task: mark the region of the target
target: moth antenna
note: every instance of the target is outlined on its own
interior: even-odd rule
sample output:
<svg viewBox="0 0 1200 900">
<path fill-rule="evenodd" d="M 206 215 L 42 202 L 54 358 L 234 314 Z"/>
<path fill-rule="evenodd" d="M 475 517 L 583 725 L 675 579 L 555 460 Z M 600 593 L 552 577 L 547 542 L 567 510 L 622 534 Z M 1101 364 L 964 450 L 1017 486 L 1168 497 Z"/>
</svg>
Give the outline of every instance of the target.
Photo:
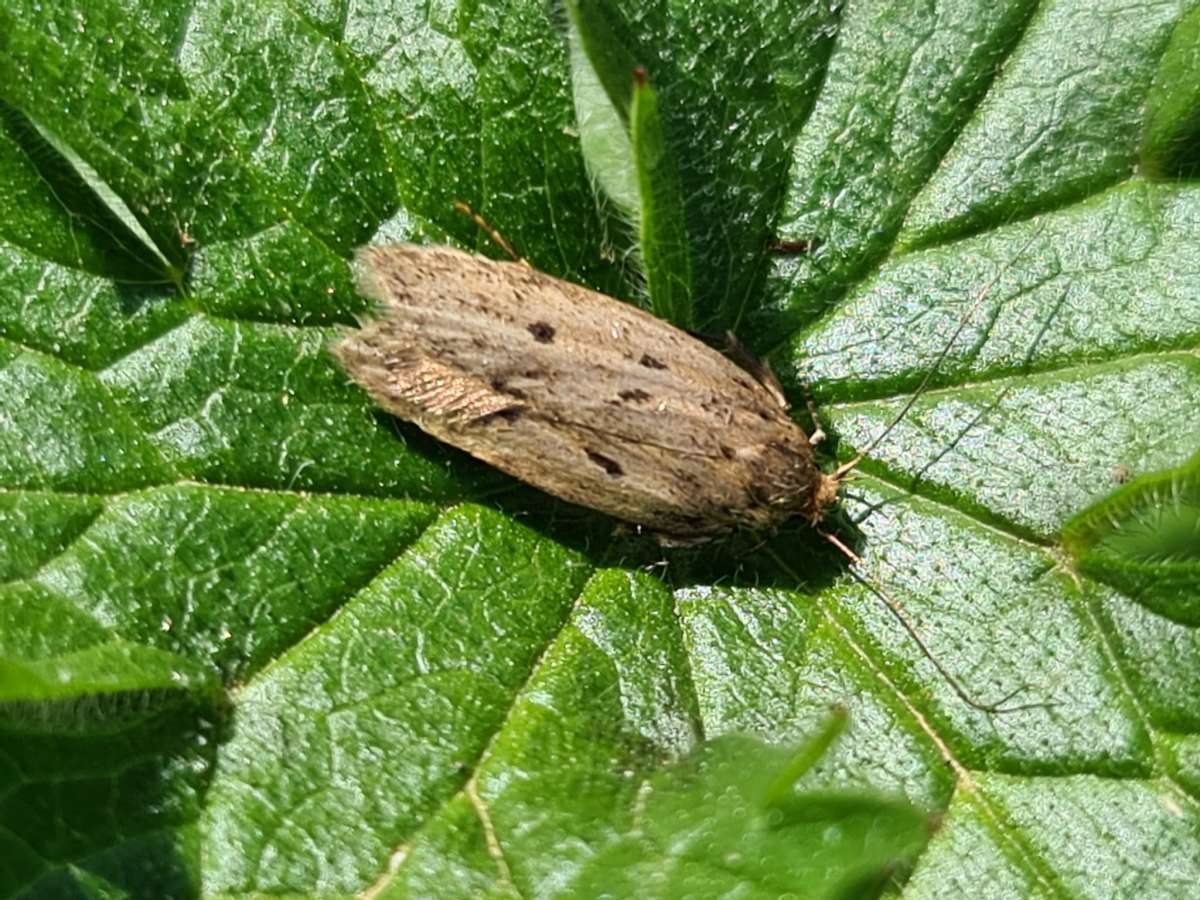
<svg viewBox="0 0 1200 900">
<path fill-rule="evenodd" d="M 462 201 L 455 200 L 453 204 L 456 210 L 471 218 L 476 225 L 487 234 L 490 239 L 515 262 L 524 265 L 529 265 L 513 248 L 509 242 L 479 213 L 466 203 Z"/>
<path fill-rule="evenodd" d="M 956 696 L 967 705 L 984 713 L 1003 714 L 1038 708 L 1049 708 L 1053 703 L 1042 702 L 1005 706 L 1013 697 L 1026 690 L 1028 686 L 1017 688 L 994 703 L 982 703 L 971 696 L 957 679 L 938 660 L 897 601 L 858 572 L 855 567 L 862 564 L 863 560 L 839 538 L 832 533 L 821 530 L 817 532 L 842 553 L 851 562 L 850 575 L 881 601 L 892 615 L 897 620 L 925 657 L 952 689 Z"/>
<path fill-rule="evenodd" d="M 920 382 L 915 392 L 911 394 L 900 411 L 883 430 L 849 461 L 839 466 L 832 476 L 839 481 L 853 470 L 887 437 L 909 412 L 927 388 L 975 313 L 999 281 L 1042 233 L 1045 228 L 1044 222 L 1020 248 L 983 287 L 967 311 L 960 319 L 956 328 Z"/>
</svg>

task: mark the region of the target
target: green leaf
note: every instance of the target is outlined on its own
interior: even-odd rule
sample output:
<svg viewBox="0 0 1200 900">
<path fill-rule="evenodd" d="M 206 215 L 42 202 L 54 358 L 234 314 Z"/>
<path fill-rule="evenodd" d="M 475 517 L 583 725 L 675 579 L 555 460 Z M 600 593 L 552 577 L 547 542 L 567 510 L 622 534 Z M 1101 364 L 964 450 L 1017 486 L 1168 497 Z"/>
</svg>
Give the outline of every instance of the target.
<svg viewBox="0 0 1200 900">
<path fill-rule="evenodd" d="M 630 135 L 641 203 L 639 221 L 641 257 L 646 276 L 651 311 L 683 329 L 693 325 L 694 282 L 684 215 L 684 207 L 675 161 L 666 145 L 659 116 L 656 93 L 646 80 L 645 72 L 637 69 L 630 109 Z"/>
<path fill-rule="evenodd" d="M 1147 97 L 1140 160 L 1143 170 L 1151 177 L 1194 177 L 1200 170 L 1200 157 L 1196 154 L 1200 134 L 1200 10 L 1194 9 L 1179 21 L 1162 56 L 1151 90 Z"/>
<path fill-rule="evenodd" d="M 763 803 L 769 807 L 786 808 L 788 798 L 792 791 L 794 784 L 814 766 L 828 751 L 831 746 L 845 730 L 848 714 L 844 707 L 836 707 L 829 716 L 825 726 L 797 749 L 783 767 L 775 773 L 762 797 Z"/>
<path fill-rule="evenodd" d="M 1200 625 L 1200 479 L 1200 455 L 1179 468 L 1143 476 L 1070 521 L 1063 529 L 1063 543 L 1075 556 L 1080 569 L 1096 579 L 1112 584 L 1144 605 L 1170 619 L 1190 626 Z"/>
<path fill-rule="evenodd" d="M 1195 605 L 1196 450 L 1200 443 L 1200 192 L 1193 173 L 1196 4 L 1095 2 L 657 2 L 285 3 L 275 0 L 13 2 L 0 15 L 0 360 L 0 897 L 565 896 L 728 891 L 863 896 L 1190 897 L 1200 872 L 1200 640 Z M 770 360 L 798 409 L 808 382 L 831 434 L 824 466 L 869 451 L 829 526 L 863 561 L 854 568 L 803 524 L 698 549 L 667 551 L 593 513 L 553 501 L 379 413 L 331 360 L 327 344 L 364 310 L 347 262 L 365 240 L 441 240 L 500 254 L 454 201 L 475 207 L 537 268 L 629 300 L 680 272 L 695 328 L 734 331 Z M 813 762 L 792 754 L 846 707 L 846 732 Z M 941 667 L 984 710 L 967 704 L 879 600 L 895 600 Z M 633 66 L 645 67 L 657 109 L 633 108 Z M 814 251 L 782 256 L 768 248 L 807 240 Z"/>
<path fill-rule="evenodd" d="M 952 0 L 934 5 L 892 2 L 846 8 L 839 22 L 836 51 L 829 60 L 818 100 L 793 146 L 783 210 L 774 227 L 783 238 L 822 240 L 822 247 L 813 255 L 780 262 L 771 272 L 776 299 L 761 303 L 752 323 L 765 340 L 776 339 L 781 320 L 792 328 L 835 304 L 850 287 L 873 272 L 902 235 L 910 208 L 924 198 L 968 126 L 982 130 L 982 102 L 997 104 L 993 83 L 1001 69 L 1007 77 L 1010 58 L 1053 33 L 1029 28 L 1038 4 L 1030 0 L 1004 0 L 984 5 Z M 1053 100 L 1054 78 L 1046 77 L 1045 97 L 1014 96 L 1012 116 L 1022 123 L 1027 110 L 1042 109 Z M 1092 79 L 1077 81 L 1081 93 L 1114 78 L 1105 69 L 1096 68 Z M 1056 101 L 1047 107 L 1060 111 L 1051 121 L 1065 123 L 1075 110 L 1069 101 Z M 1076 9 L 1079 18 L 1096 14 L 1096 3 L 1085 9 L 1061 2 L 1045 8 Z M 998 152 L 998 163 L 1016 157 L 1007 150 L 1016 140 Z M 1080 21 L 1076 30 L 1085 38 L 1092 25 Z M 1017 216 L 995 216 L 992 225 Z M 1094 31 L 1102 33 L 1105 25 L 1098 21 Z M 957 182 L 947 190 L 954 198 Z"/>
<path fill-rule="evenodd" d="M 790 769 L 786 750 L 730 735 L 713 741 L 647 783 L 639 819 L 630 834 L 599 853 L 584 870 L 577 886 L 580 896 L 725 897 L 732 892 L 748 897 L 848 898 L 876 892 L 925 844 L 929 833 L 929 819 L 907 804 L 870 795 L 854 796 L 844 792 L 796 794 L 780 805 L 763 803 L 763 787 Z M 820 757 L 829 740 L 818 740 L 815 755 Z"/>
<path fill-rule="evenodd" d="M 588 66 L 624 125 L 629 128 L 632 119 L 630 111 L 634 95 L 630 92 L 631 80 L 640 64 L 634 47 L 636 39 L 622 20 L 619 7 L 605 0 L 565 0 L 565 6 L 571 18 L 572 34 L 578 38 L 580 48 L 586 55 Z"/>
<path fill-rule="evenodd" d="M 776 215 L 786 187 L 790 147 L 812 105 L 836 30 L 837 10 L 817 1 L 798 5 L 776 1 L 739 5 L 722 2 L 683 4 L 660 0 L 651 4 L 609 0 L 574 0 L 568 5 L 579 44 L 593 71 L 576 85 L 576 103 L 584 148 L 600 185 L 617 187 L 616 204 L 629 215 L 628 192 L 618 187 L 642 179 L 624 148 L 611 134 L 613 110 L 621 121 L 629 120 L 631 63 L 644 70 L 654 89 L 667 160 L 679 179 L 694 295 L 692 325 L 703 332 L 737 327 L 760 302 Z M 594 86 L 597 81 L 607 95 L 608 111 Z M 647 274 L 653 287 L 655 268 L 647 258 Z M 671 264 L 665 277 L 679 271 L 679 264 Z M 672 214 L 669 235 L 678 229 Z M 656 190 L 674 192 L 673 187 L 655 186 Z M 649 201 L 643 186 L 642 203 Z"/>
</svg>

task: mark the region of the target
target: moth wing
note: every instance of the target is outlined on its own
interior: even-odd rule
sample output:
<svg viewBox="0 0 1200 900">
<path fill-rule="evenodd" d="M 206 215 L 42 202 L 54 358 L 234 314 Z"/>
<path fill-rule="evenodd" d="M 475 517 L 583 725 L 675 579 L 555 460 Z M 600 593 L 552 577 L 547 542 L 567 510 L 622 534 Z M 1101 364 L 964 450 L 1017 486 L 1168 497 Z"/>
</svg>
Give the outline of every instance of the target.
<svg viewBox="0 0 1200 900">
<path fill-rule="evenodd" d="M 752 465 L 763 448 L 782 448 L 810 465 L 806 439 L 770 391 L 732 361 L 672 326 L 629 305 L 517 264 L 489 261 L 451 249 L 394 245 L 369 248 L 360 255 L 361 289 L 381 304 L 382 317 L 340 342 L 335 350 L 346 368 L 386 410 L 413 421 L 431 434 L 555 495 L 672 533 L 714 533 L 742 524 L 762 525 L 782 516 L 761 495 L 761 473 Z"/>
<path fill-rule="evenodd" d="M 521 405 L 460 370 L 422 352 L 419 346 L 400 344 L 383 329 L 370 324 L 358 332 L 347 336 L 337 344 L 334 351 L 345 369 L 353 374 L 382 406 L 394 415 L 420 423 L 428 419 L 454 424 L 464 424 L 489 416 L 509 414 Z"/>
<path fill-rule="evenodd" d="M 665 322 L 630 305 L 539 272 L 523 264 L 487 260 L 449 248 L 395 245 L 367 248 L 360 256 L 360 287 L 381 304 L 390 340 L 419 348 L 429 358 L 472 377 L 483 390 L 491 389 L 560 422 L 573 422 L 583 428 L 635 441 L 656 433 L 663 448 L 675 452 L 715 457 L 727 454 L 730 436 L 749 443 L 770 439 L 775 430 L 791 423 L 776 393 L 726 357 Z"/>
</svg>

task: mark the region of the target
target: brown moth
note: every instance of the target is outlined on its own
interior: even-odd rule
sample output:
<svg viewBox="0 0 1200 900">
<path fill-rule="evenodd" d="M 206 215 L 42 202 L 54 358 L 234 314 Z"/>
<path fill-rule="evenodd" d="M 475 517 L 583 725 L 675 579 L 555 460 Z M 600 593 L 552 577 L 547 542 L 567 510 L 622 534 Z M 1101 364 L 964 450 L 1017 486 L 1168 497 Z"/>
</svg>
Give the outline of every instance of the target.
<svg viewBox="0 0 1200 900">
<path fill-rule="evenodd" d="M 628 304 L 537 271 L 522 262 L 497 262 L 450 248 L 400 244 L 363 248 L 358 257 L 360 291 L 380 304 L 379 317 L 339 340 L 333 350 L 347 373 L 386 411 L 412 422 L 430 434 L 550 494 L 650 529 L 669 541 L 702 541 L 737 529 L 768 530 L 797 515 L 816 525 L 837 497 L 839 476 L 824 474 L 815 464 L 809 436 L 789 417 L 787 403 L 769 370 L 745 368 L 683 331 Z"/>
<path fill-rule="evenodd" d="M 697 543 L 739 529 L 770 529 L 797 515 L 817 527 L 837 497 L 840 483 L 899 422 L 925 388 L 999 274 L 982 291 L 919 386 L 894 420 L 862 451 L 829 475 L 816 467 L 810 438 L 789 416 L 782 390 L 767 368 L 750 357 L 739 364 L 667 322 L 620 301 L 536 271 L 523 262 L 497 262 L 450 248 L 399 244 L 364 248 L 358 255 L 359 290 L 379 303 L 379 316 L 337 342 L 332 349 L 346 371 L 386 411 L 550 494 L 653 530 L 664 543 Z M 1048 704 L 1008 704 L 1019 690 L 992 704 L 977 702 L 939 661 L 896 601 L 852 568 L 849 573 L 880 599 L 962 701 L 984 712 L 1012 712 Z M 862 559 L 832 532 L 820 532 L 855 565 Z"/>
</svg>

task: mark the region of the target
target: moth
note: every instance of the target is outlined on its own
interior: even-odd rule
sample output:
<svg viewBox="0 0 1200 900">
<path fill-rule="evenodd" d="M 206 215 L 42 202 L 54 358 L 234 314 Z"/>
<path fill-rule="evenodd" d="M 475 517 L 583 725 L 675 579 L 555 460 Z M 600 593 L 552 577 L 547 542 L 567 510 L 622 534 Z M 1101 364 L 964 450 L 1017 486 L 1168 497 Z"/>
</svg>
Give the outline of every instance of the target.
<svg viewBox="0 0 1200 900">
<path fill-rule="evenodd" d="M 840 474 L 828 475 L 817 466 L 809 437 L 791 417 L 782 390 L 766 366 L 739 363 L 682 330 L 631 305 L 540 272 L 522 262 L 497 262 L 450 248 L 398 244 L 363 248 L 357 259 L 360 292 L 378 302 L 378 316 L 336 343 L 333 350 L 344 369 L 384 410 L 543 491 L 655 532 L 665 543 L 696 543 L 740 529 L 767 530 L 797 515 L 816 526 L 836 499 Z"/>
<path fill-rule="evenodd" d="M 332 349 L 346 372 L 386 411 L 546 492 L 655 532 L 663 543 L 699 543 L 739 529 L 770 530 L 796 515 L 818 528 L 837 498 L 840 483 L 904 416 L 927 385 L 972 315 L 964 316 L 940 356 L 897 417 L 858 454 L 828 475 L 817 466 L 810 437 L 791 419 L 783 392 L 768 368 L 742 352 L 738 362 L 691 335 L 628 304 L 537 271 L 521 261 L 497 262 L 450 248 L 398 244 L 363 248 L 357 259 L 360 292 L 378 302 L 377 316 L 337 341 Z M 882 601 L 962 701 L 984 712 L 1018 711 L 1046 704 L 1005 705 L 1016 691 L 996 703 L 980 703 L 943 667 L 896 601 L 850 567 L 850 573 Z M 830 530 L 820 532 L 855 565 L 862 559 Z M 999 273 L 976 298 L 972 313 L 1000 277 Z"/>
</svg>

